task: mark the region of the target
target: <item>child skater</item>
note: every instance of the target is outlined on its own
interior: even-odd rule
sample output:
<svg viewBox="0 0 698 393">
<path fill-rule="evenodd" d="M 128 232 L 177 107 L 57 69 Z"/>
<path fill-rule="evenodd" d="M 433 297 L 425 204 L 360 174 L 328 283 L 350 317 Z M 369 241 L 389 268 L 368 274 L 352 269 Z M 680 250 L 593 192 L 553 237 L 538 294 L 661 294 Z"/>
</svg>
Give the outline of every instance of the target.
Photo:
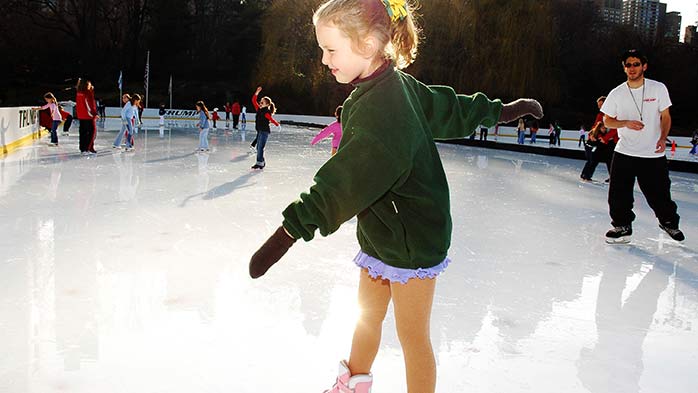
<svg viewBox="0 0 698 393">
<path fill-rule="evenodd" d="M 211 116 L 213 124 L 213 128 L 216 129 L 217 129 L 217 122 L 220 118 L 218 114 L 218 108 L 214 108 Z"/>
<path fill-rule="evenodd" d="M 261 169 L 265 168 L 264 150 L 267 141 L 271 131 L 269 124 L 270 122 L 279 127 L 279 124 L 272 116 L 276 111 L 275 105 L 269 97 L 265 96 L 258 102 L 257 98 L 262 89 L 261 85 L 256 90 L 252 98 L 252 102 L 256 112 L 255 123 L 255 127 L 257 132 L 257 136 L 251 145 L 256 147 L 257 154 L 256 158 L 256 162 L 252 169 Z"/>
<path fill-rule="evenodd" d="M 38 110 L 42 110 L 49 109 L 51 116 L 52 121 L 51 125 L 49 146 L 58 146 L 58 141 L 57 130 L 59 126 L 63 119 L 58 106 L 57 101 L 55 97 L 51 92 L 47 92 L 43 97 L 47 103 L 40 107 L 36 107 L 31 109 Z"/>
<path fill-rule="evenodd" d="M 207 138 L 209 130 L 209 124 L 210 114 L 203 101 L 198 101 L 196 104 L 196 109 L 199 114 L 199 123 L 196 125 L 199 129 L 199 146 L 198 151 L 209 151 L 209 147 Z"/>
<path fill-rule="evenodd" d="M 361 312 L 355 330 L 348 361 L 340 361 L 339 375 L 333 388 L 326 392 L 369 393 L 372 382 L 371 368 L 379 348 L 382 324 L 389 302 L 393 302 L 397 330 L 405 360 L 408 393 L 431 393 L 435 391 L 436 369 L 429 328 L 436 278 L 449 264 L 447 253 L 451 238 L 451 222 L 448 185 L 434 139 L 465 138 L 480 124 L 486 127 L 515 120 L 527 114 L 542 118 L 542 107 L 535 100 L 521 99 L 505 105 L 498 100 L 491 101 L 483 94 L 457 95 L 452 88 L 444 86 L 426 86 L 401 70 L 416 58 L 418 38 L 411 3 L 404 0 L 329 0 L 319 7 L 313 18 L 317 40 L 322 51 L 322 60 L 339 83 L 351 83 L 356 87 L 343 104 L 343 130 L 342 149 L 319 169 L 314 178 L 315 184 L 285 209 L 283 223 L 252 257 L 249 266 L 251 277 L 260 277 L 287 252 L 297 239 L 312 240 L 317 229 L 322 236 L 335 232 L 341 224 L 357 215 L 357 234 L 360 250 L 354 261 L 360 268 L 358 296 Z"/>
<path fill-rule="evenodd" d="M 122 124 L 121 129 L 114 141 L 112 148 L 115 149 L 121 149 L 121 142 L 127 131 L 130 135 L 133 131 L 132 120 L 133 122 L 133 113 L 134 109 L 131 103 L 131 96 L 126 93 L 122 95 L 122 101 L 123 105 L 121 109 L 121 122 Z"/>
<path fill-rule="evenodd" d="M 694 155 L 698 154 L 697 153 L 698 145 L 698 128 L 693 134 L 690 143 L 692 144 L 692 148 L 689 152 L 689 154 Z"/>
<path fill-rule="evenodd" d="M 331 154 L 333 157 L 336 153 L 340 143 L 342 136 L 341 117 L 342 107 L 340 104 L 336 109 L 334 114 L 337 120 L 330 124 L 317 134 L 311 142 L 311 145 L 314 145 L 323 139 L 330 135 L 333 135 L 332 142 L 332 147 Z"/>
<path fill-rule="evenodd" d="M 141 121 L 138 119 L 139 113 L 138 108 L 140 107 L 142 99 L 139 94 L 134 94 L 130 101 L 129 112 L 127 115 L 131 120 L 127 123 L 132 126 L 126 129 L 125 139 L 126 146 L 125 151 L 133 151 L 135 142 L 134 141 L 134 135 L 136 129 L 134 125 Z"/>
</svg>

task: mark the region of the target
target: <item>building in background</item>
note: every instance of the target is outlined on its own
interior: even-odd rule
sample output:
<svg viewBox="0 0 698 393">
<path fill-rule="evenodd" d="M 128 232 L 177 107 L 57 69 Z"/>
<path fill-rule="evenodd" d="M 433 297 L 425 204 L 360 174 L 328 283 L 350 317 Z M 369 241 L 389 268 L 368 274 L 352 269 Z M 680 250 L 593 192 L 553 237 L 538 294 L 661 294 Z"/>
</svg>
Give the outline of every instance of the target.
<svg viewBox="0 0 698 393">
<path fill-rule="evenodd" d="M 625 0 L 623 4 L 622 23 L 633 27 L 633 29 L 648 39 L 653 41 L 657 39 L 660 28 L 660 23 L 664 18 L 666 11 L 666 4 L 660 2 L 656 0 Z"/>
<path fill-rule="evenodd" d="M 599 8 L 600 13 L 602 18 L 605 22 L 617 24 L 622 24 L 623 6 L 623 0 L 597 0 L 596 2 Z"/>
<path fill-rule="evenodd" d="M 680 12 L 672 11 L 674 12 L 667 12 L 662 20 L 660 27 L 661 34 L 663 39 L 668 42 L 677 43 L 680 41 L 681 25 L 682 18 Z"/>
<path fill-rule="evenodd" d="M 684 37 L 684 41 L 683 41 L 685 44 L 694 46 L 698 47 L 698 43 L 697 28 L 695 25 L 690 25 L 685 28 Z"/>
</svg>

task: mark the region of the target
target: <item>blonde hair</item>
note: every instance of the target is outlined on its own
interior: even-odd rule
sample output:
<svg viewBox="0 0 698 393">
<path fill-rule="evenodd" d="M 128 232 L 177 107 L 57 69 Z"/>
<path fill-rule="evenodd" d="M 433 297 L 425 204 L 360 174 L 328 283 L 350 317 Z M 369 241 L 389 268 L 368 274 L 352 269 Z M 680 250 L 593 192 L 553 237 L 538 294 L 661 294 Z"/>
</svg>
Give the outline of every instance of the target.
<svg viewBox="0 0 698 393">
<path fill-rule="evenodd" d="M 269 96 L 265 96 L 259 101 L 267 101 L 270 108 L 270 111 L 272 115 L 276 113 L 276 108 L 274 103 Z"/>
<path fill-rule="evenodd" d="M 416 60 L 420 30 L 413 15 L 415 8 L 411 5 L 411 1 L 407 0 L 405 7 L 408 14 L 402 19 L 392 21 L 382 0 L 329 0 L 320 6 L 313 15 L 313 23 L 316 27 L 319 23 L 331 23 L 351 39 L 355 50 L 361 52 L 365 51 L 360 41 L 369 35 L 374 35 L 383 49 L 380 54 L 385 58 L 393 60 L 399 69 L 407 67 Z"/>
</svg>

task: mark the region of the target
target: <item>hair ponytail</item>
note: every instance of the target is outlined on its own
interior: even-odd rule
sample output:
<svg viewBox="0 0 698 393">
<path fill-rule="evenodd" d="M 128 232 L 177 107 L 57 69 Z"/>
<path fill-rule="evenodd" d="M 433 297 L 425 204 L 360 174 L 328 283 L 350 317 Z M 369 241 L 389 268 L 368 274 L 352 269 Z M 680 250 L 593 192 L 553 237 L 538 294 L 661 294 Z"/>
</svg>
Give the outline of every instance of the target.
<svg viewBox="0 0 698 393">
<path fill-rule="evenodd" d="M 272 115 L 276 113 L 276 109 L 275 105 L 271 99 L 270 97 L 266 96 L 262 98 L 262 100 L 266 100 L 269 104 L 270 112 Z"/>
<path fill-rule="evenodd" d="M 414 62 L 417 56 L 419 40 L 420 30 L 414 19 L 414 10 L 409 1 L 406 3 L 407 15 L 403 18 L 391 23 L 390 41 L 386 48 L 387 57 L 393 59 L 399 69 L 405 68 Z"/>
</svg>

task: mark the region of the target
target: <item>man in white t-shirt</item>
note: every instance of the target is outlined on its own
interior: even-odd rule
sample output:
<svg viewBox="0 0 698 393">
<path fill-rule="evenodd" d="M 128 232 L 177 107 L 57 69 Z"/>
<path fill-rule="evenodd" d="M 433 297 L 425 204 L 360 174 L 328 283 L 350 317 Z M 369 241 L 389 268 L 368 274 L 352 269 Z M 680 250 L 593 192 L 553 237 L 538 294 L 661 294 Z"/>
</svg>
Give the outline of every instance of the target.
<svg viewBox="0 0 698 393">
<path fill-rule="evenodd" d="M 672 104 L 666 87 L 663 83 L 645 78 L 644 74 L 648 66 L 646 57 L 638 50 L 628 50 L 621 57 L 627 80 L 609 93 L 601 109 L 604 114 L 604 122 L 607 128 L 617 128 L 620 139 L 616 146 L 612 162 L 608 201 L 613 228 L 606 233 L 606 243 L 629 243 L 635 216 L 632 210 L 634 201 L 633 191 L 636 178 L 644 196 L 659 221 L 659 226 L 675 240 L 683 241 L 685 237 L 678 227 L 679 221 L 677 206 L 671 198 L 670 183 L 667 161 L 665 156 L 666 142 L 671 126 L 669 108 Z"/>
</svg>

